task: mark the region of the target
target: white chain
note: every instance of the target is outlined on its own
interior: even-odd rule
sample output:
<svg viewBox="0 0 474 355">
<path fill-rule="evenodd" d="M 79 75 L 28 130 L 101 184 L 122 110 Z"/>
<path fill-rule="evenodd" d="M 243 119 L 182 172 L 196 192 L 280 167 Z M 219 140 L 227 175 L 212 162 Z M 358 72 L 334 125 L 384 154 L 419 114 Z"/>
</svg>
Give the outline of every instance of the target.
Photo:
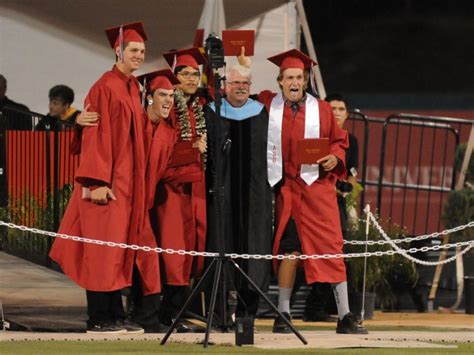
<svg viewBox="0 0 474 355">
<path fill-rule="evenodd" d="M 292 255 L 270 255 L 226 253 L 225 256 L 234 259 L 242 258 L 243 259 L 261 259 L 270 260 L 275 259 L 280 260 L 287 259 L 294 260 L 298 259 L 302 260 L 313 259 L 327 259 L 350 258 L 378 256 L 400 254 L 418 263 L 426 265 L 436 265 L 440 263 L 444 264 L 455 259 L 455 256 L 440 262 L 426 262 L 412 257 L 408 254 L 433 250 L 447 249 L 457 247 L 467 246 L 460 254 L 462 255 L 474 246 L 474 240 L 469 241 L 418 248 L 402 249 L 393 244 L 394 250 L 344 254 L 340 253 L 336 254 Z M 181 250 L 165 249 L 159 247 L 141 246 L 134 244 L 117 243 L 110 241 L 105 241 L 46 231 L 6 222 L 0 221 L 0 226 L 5 226 L 9 228 L 21 230 L 52 237 L 105 246 L 160 253 L 208 257 L 217 257 L 220 253 L 210 252 L 202 252 Z M 370 214 L 371 219 L 383 237 L 385 238 L 386 234 L 376 221 L 372 214 Z"/>
<path fill-rule="evenodd" d="M 430 234 L 417 236 L 415 237 L 411 237 L 400 239 L 380 240 L 375 241 L 371 240 L 367 241 L 349 240 L 344 240 L 344 244 L 355 245 L 382 245 L 395 243 L 396 244 L 403 243 L 407 243 L 413 241 L 417 241 L 432 238 L 436 238 L 448 235 L 449 234 L 461 231 L 465 229 L 474 227 L 474 221 L 471 221 L 470 223 L 452 228 L 451 229 L 447 229 L 441 232 L 435 232 Z"/>
<path fill-rule="evenodd" d="M 414 262 L 422 265 L 433 266 L 441 264 L 445 264 L 450 262 L 454 260 L 459 256 L 464 254 L 474 246 L 474 242 L 473 240 L 463 243 L 470 243 L 468 244 L 462 244 L 467 245 L 465 249 L 461 251 L 457 254 L 449 258 L 445 259 L 441 261 L 434 262 L 430 262 L 419 259 L 407 254 L 409 252 L 417 248 L 412 248 L 408 250 L 402 249 L 395 244 L 385 232 L 380 225 L 372 213 L 369 210 L 368 214 L 370 219 L 375 227 L 383 238 L 400 254 L 406 258 Z M 430 250 L 429 247 L 422 247 L 419 251 L 426 251 Z M 450 244 L 446 244 L 444 245 L 438 245 L 440 248 Z M 456 242 L 457 246 L 461 246 L 461 243 L 457 243 Z M 431 250 L 437 250 L 436 248 Z"/>
</svg>

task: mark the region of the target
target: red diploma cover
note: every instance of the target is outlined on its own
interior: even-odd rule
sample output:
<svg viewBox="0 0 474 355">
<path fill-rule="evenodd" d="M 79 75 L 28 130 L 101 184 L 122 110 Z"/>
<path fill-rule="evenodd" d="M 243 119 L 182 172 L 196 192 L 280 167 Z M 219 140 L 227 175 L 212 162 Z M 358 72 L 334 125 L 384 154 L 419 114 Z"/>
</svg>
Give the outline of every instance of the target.
<svg viewBox="0 0 474 355">
<path fill-rule="evenodd" d="M 222 30 L 222 37 L 224 49 L 224 56 L 239 56 L 241 52 L 241 47 L 244 46 L 245 48 L 245 56 L 253 56 L 254 54 L 255 30 Z"/>
<path fill-rule="evenodd" d="M 199 48 L 203 47 L 204 37 L 204 29 L 197 29 L 195 32 L 195 34 L 193 42 L 193 47 L 197 47 Z"/>
<path fill-rule="evenodd" d="M 317 138 L 315 139 L 301 139 L 297 140 L 296 149 L 297 156 L 295 160 L 297 164 L 316 164 L 317 160 L 321 158 L 330 154 L 329 147 L 329 138 Z"/>
<path fill-rule="evenodd" d="M 176 143 L 170 160 L 169 167 L 176 167 L 189 164 L 198 162 L 200 158 L 200 153 L 198 149 L 193 147 L 194 141 L 192 140 L 190 141 L 184 141 Z"/>
</svg>

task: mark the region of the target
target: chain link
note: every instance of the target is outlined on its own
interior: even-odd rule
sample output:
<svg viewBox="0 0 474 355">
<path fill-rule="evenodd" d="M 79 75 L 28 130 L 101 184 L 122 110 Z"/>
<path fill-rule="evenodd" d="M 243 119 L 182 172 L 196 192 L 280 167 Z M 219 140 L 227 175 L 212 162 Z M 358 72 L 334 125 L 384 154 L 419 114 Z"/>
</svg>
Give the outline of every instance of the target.
<svg viewBox="0 0 474 355">
<path fill-rule="evenodd" d="M 395 244 L 385 232 L 376 219 L 372 213 L 368 211 L 369 220 L 370 219 L 374 226 L 380 234 L 391 246 L 395 251 L 409 260 L 421 265 L 432 266 L 442 264 L 446 264 L 453 261 L 458 257 L 460 257 L 464 254 L 474 246 L 474 240 L 452 244 L 436 245 L 431 247 L 413 248 L 406 250 L 402 249 Z M 415 253 L 419 251 L 425 251 L 433 250 L 448 249 L 448 245 L 450 246 L 450 248 L 453 244 L 456 248 L 462 246 L 466 246 L 466 248 L 453 256 L 449 258 L 440 261 L 434 262 L 425 261 L 414 257 L 407 253 Z M 472 222 L 468 224 L 474 223 Z M 460 227 L 456 227 L 455 229 Z"/>
<path fill-rule="evenodd" d="M 441 232 L 435 232 L 430 234 L 413 237 L 409 237 L 401 239 L 381 240 L 374 241 L 372 240 L 367 241 L 349 240 L 344 240 L 344 244 L 353 245 L 382 245 L 395 243 L 396 244 L 403 243 L 407 243 L 413 241 L 417 241 L 426 239 L 442 237 L 443 236 L 461 231 L 465 229 L 474 227 L 474 221 L 470 222 L 470 223 L 445 230 Z"/>
<path fill-rule="evenodd" d="M 367 257 L 400 254 L 416 263 L 432 266 L 440 264 L 446 264 L 456 259 L 456 257 L 463 255 L 474 246 L 474 240 L 469 241 L 418 248 L 402 249 L 396 245 L 396 240 L 391 240 L 386 234 L 378 223 L 373 214 L 367 211 L 370 219 L 377 230 L 385 240 L 384 242 L 390 244 L 394 250 L 343 254 L 339 253 L 335 254 L 293 255 L 270 255 L 226 253 L 225 256 L 234 259 L 249 259 L 282 260 L 286 259 L 295 260 L 305 260 L 350 258 Z M 0 226 L 5 226 L 9 228 L 16 229 L 42 235 L 91 244 L 150 252 L 172 254 L 196 256 L 209 257 L 218 257 L 220 253 L 210 252 L 203 252 L 169 249 L 171 248 L 164 249 L 159 247 L 141 246 L 134 244 L 130 245 L 123 243 L 117 243 L 110 241 L 104 241 L 58 233 L 28 227 L 0 221 Z M 420 252 L 435 251 L 442 249 L 456 248 L 457 247 L 467 247 L 455 255 L 449 258 L 439 262 L 428 262 L 413 257 L 409 254 Z M 416 240 L 421 240 L 415 238 L 420 238 L 424 239 L 434 236 L 444 235 L 474 226 L 474 222 L 438 233 L 434 233 L 430 235 L 404 239 L 404 243 L 407 239 Z"/>
</svg>

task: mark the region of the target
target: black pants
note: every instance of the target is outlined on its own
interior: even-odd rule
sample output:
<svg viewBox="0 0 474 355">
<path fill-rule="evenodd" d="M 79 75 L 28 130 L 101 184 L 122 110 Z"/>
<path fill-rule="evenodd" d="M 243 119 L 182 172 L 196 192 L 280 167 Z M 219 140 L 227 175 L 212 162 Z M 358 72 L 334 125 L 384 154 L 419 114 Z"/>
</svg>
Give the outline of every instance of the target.
<svg viewBox="0 0 474 355">
<path fill-rule="evenodd" d="M 328 313 L 327 308 L 327 304 L 331 297 L 333 298 L 333 291 L 330 283 L 324 283 L 317 282 L 310 284 L 311 288 L 310 292 L 307 297 L 306 302 L 305 310 L 304 312 L 306 316 L 322 317 Z"/>
<path fill-rule="evenodd" d="M 298 233 L 295 221 L 293 218 L 290 218 L 286 226 L 281 239 L 279 247 L 279 252 L 283 254 L 290 254 L 296 252 L 302 252 L 301 244 Z"/>
<path fill-rule="evenodd" d="M 236 310 L 236 317 L 250 316 L 255 318 L 257 314 L 260 297 L 258 293 L 246 287 L 242 289 L 238 290 L 238 300 Z"/>
<path fill-rule="evenodd" d="M 340 219 L 340 221 L 343 237 L 346 237 L 347 233 L 347 219 L 348 219 L 346 207 L 346 201 L 344 197 L 339 195 L 338 194 L 337 199 L 338 207 Z"/>
<path fill-rule="evenodd" d="M 143 290 L 142 281 L 138 270 L 135 266 L 133 273 L 132 285 L 128 299 L 128 307 L 127 312 L 130 319 L 145 328 L 157 327 L 159 323 L 159 314 L 161 303 L 160 294 L 143 295 Z"/>
<path fill-rule="evenodd" d="M 188 292 L 187 291 L 188 286 L 163 285 L 161 308 L 159 314 L 160 321 L 164 324 L 169 325 L 173 322 L 172 321 L 177 315 L 186 301 Z"/>
<path fill-rule="evenodd" d="M 119 320 L 124 320 L 126 317 L 123 307 L 121 295 L 121 291 L 119 290 L 107 292 L 99 292 L 86 290 L 87 304 L 87 309 L 89 318 L 87 322 L 87 327 L 92 327 L 96 325 L 100 325 L 106 323 L 113 323 Z"/>
</svg>

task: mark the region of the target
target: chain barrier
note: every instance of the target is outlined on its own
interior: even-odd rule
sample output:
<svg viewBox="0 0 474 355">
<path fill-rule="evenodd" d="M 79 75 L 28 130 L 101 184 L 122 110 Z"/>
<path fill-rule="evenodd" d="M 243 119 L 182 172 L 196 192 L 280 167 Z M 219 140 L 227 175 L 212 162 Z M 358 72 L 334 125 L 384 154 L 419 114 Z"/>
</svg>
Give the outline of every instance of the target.
<svg viewBox="0 0 474 355">
<path fill-rule="evenodd" d="M 408 254 L 460 247 L 466 247 L 460 254 L 462 255 L 474 246 L 474 240 L 469 241 L 418 248 L 402 249 L 398 247 L 395 243 L 391 243 L 394 250 L 344 254 L 340 253 L 336 254 L 294 255 L 269 255 L 248 254 L 226 253 L 225 256 L 234 259 L 246 259 L 281 260 L 288 259 L 293 260 L 324 259 L 345 258 L 368 257 L 400 254 L 415 262 L 426 265 L 438 265 L 440 262 L 428 262 L 414 258 Z M 141 246 L 134 244 L 117 243 L 109 241 L 98 240 L 76 236 L 72 236 L 65 234 L 46 231 L 42 230 L 0 221 L 0 226 L 4 226 L 11 228 L 51 237 L 104 246 L 113 247 L 117 247 L 125 249 L 140 250 L 149 252 L 208 257 L 218 257 L 220 253 L 210 252 L 203 252 L 168 249 L 164 249 L 159 247 Z M 385 238 L 390 239 L 383 230 L 369 211 L 370 218 L 381 235 Z M 455 256 L 441 262 L 444 264 L 454 260 Z"/>
<path fill-rule="evenodd" d="M 474 227 L 474 221 L 470 222 L 470 223 L 452 228 L 451 229 L 447 229 L 441 232 L 435 232 L 430 234 L 413 237 L 409 237 L 400 239 L 380 240 L 375 241 L 371 240 L 367 241 L 351 240 L 344 240 L 344 244 L 353 245 L 378 245 L 407 243 L 413 241 L 425 240 L 426 239 L 442 237 L 452 233 L 456 233 L 465 229 Z M 373 217 L 372 213 L 369 214 Z"/>
<path fill-rule="evenodd" d="M 369 218 L 377 230 L 380 234 L 392 247 L 396 251 L 401 255 L 410 260 L 418 264 L 430 266 L 433 266 L 441 264 L 446 264 L 455 260 L 459 256 L 461 256 L 471 249 L 474 245 L 474 240 L 463 243 L 455 243 L 456 247 L 460 247 L 461 245 L 466 245 L 466 248 L 453 256 L 444 260 L 435 262 L 430 262 L 419 259 L 407 254 L 412 250 L 417 248 L 412 248 L 408 250 L 402 249 L 395 244 L 385 232 L 376 219 L 372 213 L 368 212 Z M 419 251 L 429 250 L 429 247 L 421 247 Z M 437 246 L 442 247 L 449 244 L 439 245 Z M 469 244 L 463 244 L 467 242 Z M 436 248 L 432 250 L 437 250 Z"/>
</svg>

